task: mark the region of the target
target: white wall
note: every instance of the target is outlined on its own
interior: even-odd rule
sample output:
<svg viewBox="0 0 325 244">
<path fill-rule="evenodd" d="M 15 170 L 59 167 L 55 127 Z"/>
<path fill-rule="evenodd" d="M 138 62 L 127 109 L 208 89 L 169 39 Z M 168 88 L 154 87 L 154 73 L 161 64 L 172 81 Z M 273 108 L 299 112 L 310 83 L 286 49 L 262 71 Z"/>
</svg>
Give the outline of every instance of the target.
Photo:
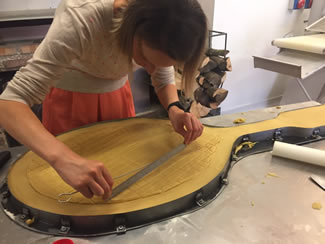
<svg viewBox="0 0 325 244">
<path fill-rule="evenodd" d="M 52 8 L 56 8 L 61 0 L 0 0 L 0 11 L 7 11 L 26 10 L 45 9 Z M 200 3 L 208 18 L 209 22 L 209 25 L 212 29 L 213 22 L 214 4 L 214 0 L 198 0 Z"/>
<path fill-rule="evenodd" d="M 3 11 L 11 11 L 30 10 L 47 9 L 51 9 L 56 8 L 61 0 L 0 0 L 0 12 Z M 212 29 L 213 24 L 214 8 L 214 0 L 198 0 L 207 16 L 209 24 L 209 28 Z"/>
<path fill-rule="evenodd" d="M 55 8 L 57 7 L 60 0 L 0 0 L 0 11 L 10 11 L 23 10 L 27 10 L 42 9 Z"/>
<path fill-rule="evenodd" d="M 209 29 L 212 29 L 213 27 L 214 8 L 215 0 L 199 0 L 197 1 L 201 4 L 202 8 L 206 15 L 207 16 Z"/>
<path fill-rule="evenodd" d="M 246 1 L 230 0 L 199 0 L 208 18 L 211 27 L 215 30 L 223 31 L 228 33 L 228 47 L 233 66 L 233 71 L 229 73 L 223 88 L 229 89 L 229 94 L 226 100 L 221 105 L 223 113 L 248 110 L 268 106 L 272 106 L 278 103 L 287 104 L 302 101 L 306 99 L 293 78 L 276 73 L 260 69 L 254 69 L 252 56 L 272 56 L 279 50 L 271 45 L 271 41 L 276 38 L 282 37 L 292 31 L 295 35 L 303 34 L 304 20 L 306 13 L 300 10 L 292 11 L 288 10 L 288 0 L 250 0 Z M 55 8 L 61 0 L 0 0 L 0 11 L 27 10 L 34 9 Z M 322 86 L 318 81 L 324 77 L 325 72 L 321 72 L 320 74 L 304 81 L 304 83 L 314 99 L 318 96 L 318 92 Z M 223 48 L 223 40 L 214 37 L 213 42 L 213 47 L 218 48 Z"/>
<path fill-rule="evenodd" d="M 213 26 L 214 30 L 224 31 L 228 33 L 228 48 L 230 51 L 229 57 L 231 58 L 233 66 L 233 71 L 228 73 L 227 79 L 224 85 L 225 89 L 229 90 L 229 94 L 225 101 L 221 104 L 222 112 L 226 113 L 238 111 L 246 111 L 252 109 L 268 106 L 273 106 L 274 103 L 278 103 L 285 92 L 288 83 L 292 86 L 297 86 L 295 82 L 289 77 L 265 70 L 253 68 L 253 56 L 271 56 L 277 53 L 279 50 L 271 45 L 271 41 L 276 38 L 284 37 L 287 33 L 292 32 L 296 35 L 303 34 L 303 30 L 304 26 L 303 21 L 309 11 L 294 10 L 296 11 L 288 10 L 288 0 L 251 0 L 247 1 L 229 0 L 215 0 L 215 5 L 214 22 Z M 213 48 L 223 48 L 222 44 L 214 37 Z M 290 99 L 286 102 L 291 103 Z"/>
</svg>

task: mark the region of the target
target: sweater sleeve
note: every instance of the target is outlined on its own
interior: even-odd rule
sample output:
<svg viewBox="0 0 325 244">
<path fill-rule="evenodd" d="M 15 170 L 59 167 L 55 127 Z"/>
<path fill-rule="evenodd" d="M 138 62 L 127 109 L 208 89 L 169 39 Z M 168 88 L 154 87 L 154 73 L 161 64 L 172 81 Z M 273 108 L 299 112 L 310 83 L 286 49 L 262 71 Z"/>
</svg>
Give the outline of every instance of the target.
<svg viewBox="0 0 325 244">
<path fill-rule="evenodd" d="M 35 52 L 32 58 L 27 62 L 26 66 L 17 71 L 15 75 L 8 85 L 4 92 L 0 95 L 0 99 L 7 100 L 11 100 L 21 102 L 31 106 L 42 102 L 49 91 L 61 77 L 66 68 L 70 67 L 71 61 L 81 57 L 83 51 L 87 45 L 86 40 L 88 40 L 87 36 L 87 32 L 83 26 L 77 13 L 73 8 L 66 8 L 65 6 L 61 6 L 57 9 L 57 13 L 49 30 L 46 36 Z"/>
<path fill-rule="evenodd" d="M 151 77 L 152 83 L 154 87 L 156 92 L 160 89 L 169 84 L 175 84 L 175 73 L 173 65 L 168 67 L 158 68 L 152 75 Z"/>
</svg>

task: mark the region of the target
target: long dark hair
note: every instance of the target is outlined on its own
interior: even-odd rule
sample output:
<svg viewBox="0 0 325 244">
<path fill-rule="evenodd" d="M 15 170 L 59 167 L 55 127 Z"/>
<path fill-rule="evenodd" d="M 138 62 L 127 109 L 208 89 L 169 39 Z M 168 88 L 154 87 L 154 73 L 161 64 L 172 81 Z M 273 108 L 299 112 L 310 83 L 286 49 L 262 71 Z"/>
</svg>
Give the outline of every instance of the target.
<svg viewBox="0 0 325 244">
<path fill-rule="evenodd" d="M 206 43 L 207 37 L 207 22 L 206 17 L 199 3 L 195 0 L 128 0 L 128 4 L 118 12 L 117 27 L 115 32 L 122 52 L 132 60 L 132 47 L 134 36 L 137 36 L 153 49 L 156 49 L 166 54 L 171 58 L 177 61 L 183 69 L 182 87 L 186 94 L 190 96 L 193 89 L 195 75 L 199 66 Z"/>
</svg>

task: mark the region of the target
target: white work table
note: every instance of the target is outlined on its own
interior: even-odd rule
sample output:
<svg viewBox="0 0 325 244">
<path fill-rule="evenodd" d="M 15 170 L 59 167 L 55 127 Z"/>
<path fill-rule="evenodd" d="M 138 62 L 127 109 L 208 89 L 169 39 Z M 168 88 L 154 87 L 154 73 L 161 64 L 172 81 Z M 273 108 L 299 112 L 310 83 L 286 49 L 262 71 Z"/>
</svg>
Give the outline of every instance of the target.
<svg viewBox="0 0 325 244">
<path fill-rule="evenodd" d="M 325 237 L 325 192 L 308 178 L 314 173 L 325 178 L 325 168 L 272 156 L 270 152 L 265 152 L 243 158 L 234 165 L 229 174 L 229 183 L 218 197 L 207 206 L 194 212 L 130 231 L 122 235 L 113 235 L 88 238 L 71 238 L 76 244 L 129 243 L 135 244 L 152 243 L 175 243 L 179 244 L 204 243 L 230 244 L 237 243 L 314 243 L 324 243 Z M 0 211 L 0 244 L 24 244 L 49 243 L 64 238 L 35 233 L 18 226 Z M 21 147 L 10 149 L 13 157 L 11 163 L 26 149 Z M 325 150 L 325 141 L 320 141 L 306 146 Z M 0 181 L 6 177 L 9 163 L 0 170 Z M 312 202 L 320 202 L 324 206 L 320 211 L 312 208 Z M 275 173 L 279 177 L 267 176 L 268 173 Z"/>
</svg>

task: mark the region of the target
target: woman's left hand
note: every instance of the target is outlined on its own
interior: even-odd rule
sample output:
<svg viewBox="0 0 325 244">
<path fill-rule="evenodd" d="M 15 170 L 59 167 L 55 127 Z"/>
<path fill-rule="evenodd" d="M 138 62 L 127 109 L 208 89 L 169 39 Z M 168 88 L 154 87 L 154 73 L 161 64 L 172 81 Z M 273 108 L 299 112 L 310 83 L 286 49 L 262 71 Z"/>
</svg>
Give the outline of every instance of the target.
<svg viewBox="0 0 325 244">
<path fill-rule="evenodd" d="M 199 137 L 202 133 L 204 128 L 202 124 L 193 114 L 185 112 L 177 107 L 178 106 L 174 106 L 169 109 L 169 110 L 168 114 L 175 131 L 182 135 L 184 138 L 184 142 L 185 144 L 189 144 Z"/>
</svg>

